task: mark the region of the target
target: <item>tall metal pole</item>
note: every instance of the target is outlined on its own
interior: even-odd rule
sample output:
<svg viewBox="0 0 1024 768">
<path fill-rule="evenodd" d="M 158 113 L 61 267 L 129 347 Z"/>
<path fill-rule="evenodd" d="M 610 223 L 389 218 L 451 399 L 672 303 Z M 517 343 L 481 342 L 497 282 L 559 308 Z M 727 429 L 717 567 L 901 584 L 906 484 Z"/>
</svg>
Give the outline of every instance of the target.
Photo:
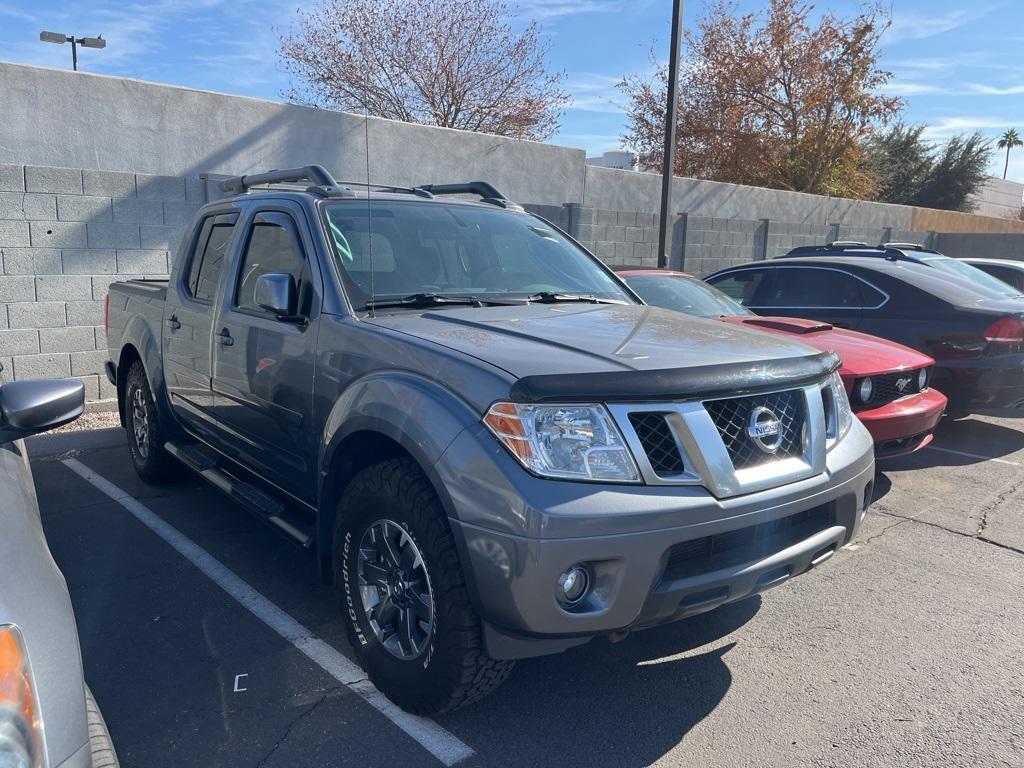
<svg viewBox="0 0 1024 768">
<path fill-rule="evenodd" d="M 71 44 L 72 53 L 73 61 L 73 71 L 77 71 L 77 40 L 73 37 L 68 37 L 68 40 Z"/>
<path fill-rule="evenodd" d="M 670 246 L 668 239 L 668 230 L 671 206 L 671 193 L 674 163 L 678 96 L 678 72 L 680 53 L 680 38 L 683 20 L 683 0 L 673 0 L 673 16 L 671 32 L 671 47 L 669 61 L 668 88 L 664 135 L 661 205 L 660 209 L 658 267 L 663 268 L 668 267 L 668 253 Z"/>
</svg>

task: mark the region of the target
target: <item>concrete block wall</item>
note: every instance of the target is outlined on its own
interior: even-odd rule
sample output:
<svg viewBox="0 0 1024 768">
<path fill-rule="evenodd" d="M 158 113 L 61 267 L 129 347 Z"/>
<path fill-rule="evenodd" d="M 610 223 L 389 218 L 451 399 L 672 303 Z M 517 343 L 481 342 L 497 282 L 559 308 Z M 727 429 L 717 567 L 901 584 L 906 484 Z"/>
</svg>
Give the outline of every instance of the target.
<svg viewBox="0 0 1024 768">
<path fill-rule="evenodd" d="M 170 253 L 177 247 L 187 223 L 204 200 L 205 190 L 198 177 L 178 177 L 28 165 L 1 165 L 0 170 L 0 358 L 7 381 L 44 377 L 75 377 L 85 381 L 88 400 L 108 399 L 114 395 L 102 371 L 107 347 L 102 327 L 104 298 L 110 282 L 138 277 L 166 277 Z"/>
</svg>

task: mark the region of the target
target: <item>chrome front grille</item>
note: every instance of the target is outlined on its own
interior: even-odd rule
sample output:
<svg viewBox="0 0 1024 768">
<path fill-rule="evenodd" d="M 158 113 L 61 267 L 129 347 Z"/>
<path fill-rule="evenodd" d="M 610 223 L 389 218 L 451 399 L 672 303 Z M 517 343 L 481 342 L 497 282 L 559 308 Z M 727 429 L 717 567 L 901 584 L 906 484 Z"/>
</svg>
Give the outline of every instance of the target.
<svg viewBox="0 0 1024 768">
<path fill-rule="evenodd" d="M 741 470 L 781 459 L 801 456 L 804 450 L 805 398 L 802 390 L 790 390 L 784 392 L 708 401 L 704 405 L 720 435 L 735 469 Z M 764 408 L 776 418 L 780 433 L 777 447 L 770 449 L 763 447 L 765 441 L 760 441 L 751 436 L 750 431 L 752 415 Z"/>
<path fill-rule="evenodd" d="M 818 474 L 825 469 L 826 439 L 825 409 L 820 382 L 795 389 L 731 398 L 651 403 L 607 403 L 635 459 L 645 483 L 649 485 L 701 485 L 719 498 L 768 489 Z"/>
<path fill-rule="evenodd" d="M 645 411 L 630 413 L 629 420 L 655 473 L 661 477 L 672 477 L 681 475 L 686 469 L 677 444 L 667 420 L 668 412 Z"/>
</svg>

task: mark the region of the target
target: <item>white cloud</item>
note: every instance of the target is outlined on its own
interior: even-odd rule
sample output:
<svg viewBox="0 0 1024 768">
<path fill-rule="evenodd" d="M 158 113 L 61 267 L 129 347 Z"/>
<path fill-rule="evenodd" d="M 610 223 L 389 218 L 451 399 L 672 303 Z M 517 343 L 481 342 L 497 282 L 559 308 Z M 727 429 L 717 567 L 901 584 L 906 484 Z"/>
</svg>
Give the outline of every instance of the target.
<svg viewBox="0 0 1024 768">
<path fill-rule="evenodd" d="M 0 3 L 0 17 L 4 17 L 34 23 L 38 20 L 38 17 L 6 3 Z"/>
<path fill-rule="evenodd" d="M 615 114 L 622 114 L 624 110 L 622 103 L 626 100 L 616 87 L 621 80 L 621 76 L 613 76 L 599 73 L 581 72 L 573 75 L 565 86 L 574 99 L 569 109 L 592 112 Z"/>
<path fill-rule="evenodd" d="M 516 4 L 517 15 L 527 18 L 542 21 L 563 17 L 597 13 L 608 13 L 620 11 L 624 5 L 620 0 L 525 0 Z"/>
<path fill-rule="evenodd" d="M 948 93 L 947 89 L 937 85 L 923 83 L 894 81 L 888 83 L 883 87 L 880 90 L 886 94 L 896 96 L 910 96 Z"/>
<path fill-rule="evenodd" d="M 894 13 L 891 26 L 884 35 L 884 43 L 889 44 L 909 40 L 916 40 L 930 38 L 953 30 L 986 16 L 992 9 L 987 7 L 964 10 L 955 10 L 944 14 Z"/>
<path fill-rule="evenodd" d="M 986 135 L 995 135 L 1012 126 L 1024 126 L 1024 115 L 1018 115 L 1017 119 L 1004 117 L 982 116 L 962 116 L 942 117 L 928 123 L 923 133 L 923 138 L 930 141 L 942 141 L 956 135 L 978 131 Z"/>
<path fill-rule="evenodd" d="M 1000 96 L 1024 94 L 1024 85 L 1019 85 L 1004 87 L 991 86 L 983 84 L 972 83 L 967 86 L 969 92 L 980 95 Z"/>
</svg>

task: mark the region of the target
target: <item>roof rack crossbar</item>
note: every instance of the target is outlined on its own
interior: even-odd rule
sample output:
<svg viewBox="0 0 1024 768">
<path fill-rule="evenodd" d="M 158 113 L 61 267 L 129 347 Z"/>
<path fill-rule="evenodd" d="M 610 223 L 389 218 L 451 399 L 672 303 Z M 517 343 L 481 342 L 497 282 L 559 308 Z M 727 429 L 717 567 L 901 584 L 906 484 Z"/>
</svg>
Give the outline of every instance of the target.
<svg viewBox="0 0 1024 768">
<path fill-rule="evenodd" d="M 306 181 L 325 188 L 335 188 L 337 184 L 333 177 L 323 166 L 314 164 L 298 168 L 279 170 L 272 170 L 264 173 L 238 176 L 226 179 L 220 182 L 219 187 L 224 192 L 235 194 L 243 193 L 253 186 L 281 183 L 294 183 Z"/>
<path fill-rule="evenodd" d="M 350 187 L 361 187 L 369 189 L 402 193 L 407 193 L 431 199 L 433 195 L 429 190 L 422 187 L 416 188 L 392 185 L 363 182 L 349 181 L 338 181 L 339 185 Z"/>
<path fill-rule="evenodd" d="M 923 251 L 930 250 L 921 244 L 909 242 L 886 242 L 879 245 L 878 248 Z"/>
<path fill-rule="evenodd" d="M 475 194 L 480 196 L 483 202 L 511 209 L 522 209 L 518 205 L 510 201 L 490 183 L 482 181 L 473 181 L 464 183 L 430 184 L 419 185 L 418 189 L 437 195 Z"/>
<path fill-rule="evenodd" d="M 857 248 L 870 247 L 867 242 L 837 240 L 826 244 L 826 247 L 831 248 Z"/>
</svg>

